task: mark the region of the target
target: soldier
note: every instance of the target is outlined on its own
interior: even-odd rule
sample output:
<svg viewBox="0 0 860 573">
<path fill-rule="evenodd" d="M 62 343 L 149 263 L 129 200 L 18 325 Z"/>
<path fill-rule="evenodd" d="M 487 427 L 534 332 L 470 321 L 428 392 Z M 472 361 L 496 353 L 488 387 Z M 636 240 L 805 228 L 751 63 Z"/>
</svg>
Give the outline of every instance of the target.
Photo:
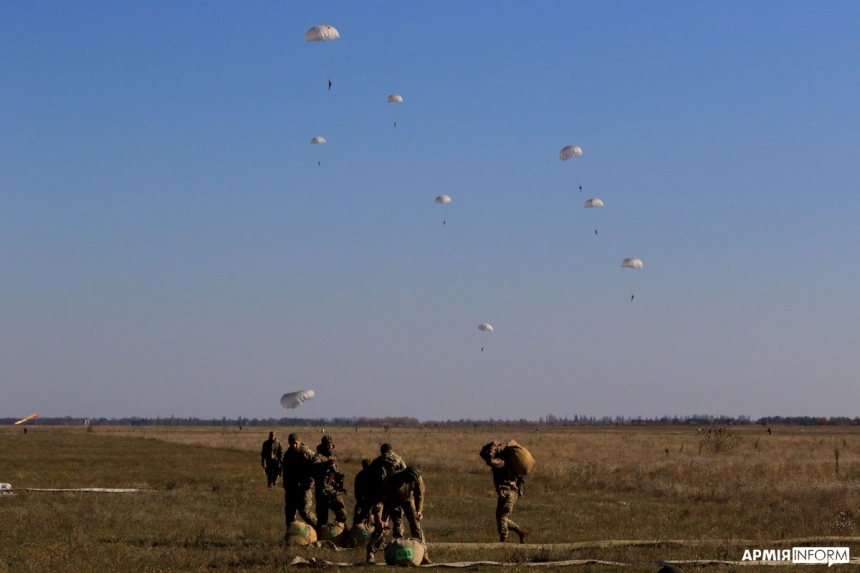
<svg viewBox="0 0 860 573">
<path fill-rule="evenodd" d="M 513 531 L 519 535 L 520 543 L 524 543 L 528 532 L 513 522 L 509 517 L 512 512 L 518 496 L 522 495 L 521 491 L 522 481 L 506 467 L 505 461 L 501 456 L 503 449 L 500 442 L 495 441 L 485 445 L 480 452 L 480 457 L 491 467 L 494 485 L 498 496 L 496 512 L 496 519 L 500 542 L 504 543 L 507 541 L 508 531 Z"/>
<path fill-rule="evenodd" d="M 314 455 L 312 451 L 302 444 L 297 433 L 291 433 L 288 438 L 289 447 L 284 454 L 282 475 L 285 494 L 285 516 L 287 529 L 296 517 L 296 512 L 309 525 L 316 528 L 316 521 L 312 512 L 313 494 L 311 490 L 313 479 L 313 466 Z"/>
<path fill-rule="evenodd" d="M 280 474 L 283 455 L 283 448 L 281 443 L 277 438 L 274 432 L 270 432 L 268 440 L 263 442 L 261 452 L 261 464 L 264 469 L 267 476 L 268 488 L 271 488 L 276 485 L 278 477 Z"/>
<path fill-rule="evenodd" d="M 330 435 L 324 435 L 320 444 L 316 447 L 317 452 L 314 458 L 314 479 L 317 523 L 321 526 L 328 523 L 328 513 L 330 509 L 333 513 L 337 522 L 345 524 L 347 517 L 342 496 L 346 491 L 344 487 L 344 474 L 337 471 L 337 460 L 333 453 L 335 446 L 333 439 Z"/>
<path fill-rule="evenodd" d="M 391 445 L 387 443 L 383 443 L 380 447 L 380 455 L 371 462 L 371 467 L 370 471 L 373 481 L 371 488 L 373 493 L 379 490 L 387 476 L 395 472 L 402 471 L 407 467 L 402 457 L 394 452 Z M 401 507 L 397 506 L 390 513 L 393 529 L 393 538 L 398 539 L 403 537 L 404 530 L 403 515 L 403 511 Z M 368 513 L 371 511 L 373 503 L 368 508 Z"/>
<path fill-rule="evenodd" d="M 362 468 L 356 475 L 354 482 L 354 493 L 356 501 L 353 513 L 353 519 L 352 526 L 354 527 L 369 517 L 369 513 L 373 503 L 372 497 L 378 484 L 371 470 L 372 461 L 367 457 L 362 460 Z"/>
<path fill-rule="evenodd" d="M 425 489 L 423 479 L 417 469 L 412 467 L 407 467 L 403 470 L 395 472 L 387 476 L 382 485 L 373 498 L 375 505 L 371 518 L 375 529 L 367 546 L 367 552 L 366 563 L 374 563 L 374 553 L 380 550 L 384 545 L 384 537 L 388 518 L 395 509 L 400 509 L 409 523 L 412 537 L 417 539 L 424 545 L 425 553 L 421 565 L 431 564 L 427 552 L 425 536 L 419 522 L 423 519 L 423 506 L 425 494 Z"/>
</svg>

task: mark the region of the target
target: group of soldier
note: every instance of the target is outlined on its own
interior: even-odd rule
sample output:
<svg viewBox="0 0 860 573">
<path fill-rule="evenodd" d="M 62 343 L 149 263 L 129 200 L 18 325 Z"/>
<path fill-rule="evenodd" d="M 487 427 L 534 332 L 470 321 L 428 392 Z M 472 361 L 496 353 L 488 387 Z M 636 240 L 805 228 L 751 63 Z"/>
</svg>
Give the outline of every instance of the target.
<svg viewBox="0 0 860 573">
<path fill-rule="evenodd" d="M 266 472 L 269 488 L 274 487 L 281 476 L 285 495 L 285 519 L 288 532 L 297 515 L 311 527 L 320 528 L 328 524 L 329 511 L 333 512 L 335 521 L 346 527 L 347 515 L 343 497 L 346 492 L 343 474 L 338 471 L 334 440 L 330 434 L 324 434 L 315 452 L 302 443 L 297 433 L 290 433 L 286 450 L 271 431 L 261 450 L 261 463 Z M 409 525 L 411 536 L 424 546 L 424 564 L 431 563 L 427 554 L 425 537 L 421 525 L 425 495 L 424 481 L 419 471 L 410 466 L 385 443 L 380 448 L 380 455 L 374 459 L 365 458 L 354 482 L 355 505 L 352 517 L 352 528 L 366 523 L 372 529 L 366 549 L 368 563 L 374 563 L 374 554 L 384 548 L 386 532 L 390 531 L 394 539 L 403 539 L 405 531 L 404 519 Z M 528 533 L 509 518 L 517 499 L 522 494 L 522 477 L 517 476 L 506 466 L 501 442 L 491 442 L 482 448 L 479 455 L 491 469 L 497 496 L 496 519 L 500 542 L 506 542 L 510 531 L 516 533 L 522 544 Z"/>
</svg>

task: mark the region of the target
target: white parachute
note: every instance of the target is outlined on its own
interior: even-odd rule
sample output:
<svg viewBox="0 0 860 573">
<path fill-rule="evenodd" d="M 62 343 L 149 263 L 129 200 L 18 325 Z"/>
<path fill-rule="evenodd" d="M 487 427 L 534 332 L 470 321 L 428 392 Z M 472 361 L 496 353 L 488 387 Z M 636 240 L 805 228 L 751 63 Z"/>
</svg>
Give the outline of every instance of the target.
<svg viewBox="0 0 860 573">
<path fill-rule="evenodd" d="M 281 397 L 280 402 L 283 408 L 288 409 L 292 409 L 315 397 L 315 392 L 312 390 L 302 390 L 296 392 L 286 393 Z"/>
<path fill-rule="evenodd" d="M 440 195 L 435 198 L 435 203 L 438 204 L 446 204 L 451 203 L 452 200 L 451 200 L 450 196 L 446 195 Z"/>
<path fill-rule="evenodd" d="M 599 209 L 604 207 L 604 204 L 602 200 L 598 198 L 590 198 L 584 202 L 583 209 Z M 591 211 L 587 217 L 595 235 L 599 234 L 598 233 L 596 224 L 601 218 L 596 214 L 600 211 Z"/>
<path fill-rule="evenodd" d="M 308 30 L 305 36 L 306 42 L 323 42 L 335 40 L 340 37 L 338 31 L 332 26 L 323 24 L 323 25 L 314 26 Z"/>
<path fill-rule="evenodd" d="M 491 324 L 483 323 L 478 326 L 479 331 L 489 332 L 493 332 L 494 330 Z"/>
<path fill-rule="evenodd" d="M 314 145 L 319 144 L 325 144 L 327 143 L 325 139 L 323 137 L 317 136 L 318 137 L 313 137 L 310 142 L 310 143 Z"/>
<path fill-rule="evenodd" d="M 641 260 L 637 258 L 625 258 L 620 266 L 633 269 L 643 269 L 643 264 Z M 631 302 L 635 299 L 635 286 L 638 281 L 639 273 L 634 273 L 631 275 L 627 275 L 631 278 L 628 281 L 630 286 Z"/>
<path fill-rule="evenodd" d="M 560 160 L 564 161 L 573 158 L 581 156 L 583 152 L 581 148 L 577 146 L 566 146 L 559 152 L 559 156 Z"/>
<path fill-rule="evenodd" d="M 392 94 L 387 97 L 387 102 L 390 103 L 403 103 L 403 99 L 401 95 L 397 94 Z"/>
</svg>

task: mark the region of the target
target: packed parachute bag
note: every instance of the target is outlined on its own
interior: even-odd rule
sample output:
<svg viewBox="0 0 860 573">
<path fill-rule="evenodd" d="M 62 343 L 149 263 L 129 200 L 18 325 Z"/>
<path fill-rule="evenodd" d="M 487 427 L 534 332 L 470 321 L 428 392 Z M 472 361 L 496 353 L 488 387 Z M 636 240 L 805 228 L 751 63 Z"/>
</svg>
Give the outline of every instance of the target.
<svg viewBox="0 0 860 573">
<path fill-rule="evenodd" d="M 317 535 L 315 529 L 311 526 L 301 521 L 294 521 L 288 526 L 285 538 L 286 544 L 293 546 L 307 546 L 317 541 Z"/>
<path fill-rule="evenodd" d="M 349 531 L 349 537 L 353 547 L 364 548 L 369 542 L 374 530 L 373 526 L 368 523 L 369 522 L 364 521 L 352 527 Z"/>
<path fill-rule="evenodd" d="M 532 470 L 535 464 L 535 460 L 529 451 L 514 440 L 510 440 L 505 446 L 502 455 L 506 465 L 512 472 L 518 476 L 523 477 L 527 476 Z"/>
<path fill-rule="evenodd" d="M 423 544 L 419 539 L 410 538 L 406 539 L 396 539 L 385 545 L 384 554 L 386 564 L 390 566 L 406 566 L 408 567 L 420 565 L 424 557 L 425 549 Z"/>
<path fill-rule="evenodd" d="M 332 543 L 337 547 L 345 547 L 349 537 L 344 523 L 337 522 L 333 522 L 320 527 L 319 537 L 319 541 L 328 541 Z"/>
</svg>

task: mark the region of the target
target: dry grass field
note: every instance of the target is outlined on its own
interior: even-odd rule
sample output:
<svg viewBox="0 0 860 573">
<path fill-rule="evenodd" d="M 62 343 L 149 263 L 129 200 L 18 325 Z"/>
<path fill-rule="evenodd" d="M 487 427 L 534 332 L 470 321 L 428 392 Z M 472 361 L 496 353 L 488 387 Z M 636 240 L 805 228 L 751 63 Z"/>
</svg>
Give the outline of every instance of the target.
<svg viewBox="0 0 860 573">
<path fill-rule="evenodd" d="M 375 456 L 381 443 L 387 442 L 426 478 L 428 500 L 424 525 L 434 562 L 499 560 L 518 570 L 551 561 L 584 560 L 615 562 L 540 567 L 558 570 L 656 572 L 661 561 L 739 561 L 745 549 L 781 549 L 799 545 L 847 546 L 857 555 L 860 537 L 860 427 L 775 427 L 771 436 L 760 426 L 732 427 L 721 434 L 684 427 L 502 428 L 498 427 L 382 429 L 326 428 L 336 439 L 336 452 L 350 484 L 363 458 Z M 33 426 L 25 436 L 20 427 L 0 428 L 0 482 L 10 482 L 18 491 L 17 497 L 0 497 L 0 572 L 92 571 L 283 571 L 296 555 L 350 563 L 362 562 L 362 550 L 297 549 L 280 546 L 284 530 L 282 489 L 267 490 L 258 451 L 270 428 L 97 427 L 92 429 Z M 529 448 L 538 462 L 512 517 L 531 532 L 528 545 L 498 545 L 494 524 L 495 499 L 490 473 L 476 453 L 485 442 L 512 438 Z M 154 491 L 132 494 L 22 491 L 26 488 L 72 488 L 77 487 L 143 488 Z M 800 566 L 731 565 L 709 565 L 710 571 L 800 571 Z M 295 430 L 313 448 L 321 437 L 319 428 L 274 428 L 282 439 Z M 690 562 L 685 571 L 703 567 Z"/>
</svg>

